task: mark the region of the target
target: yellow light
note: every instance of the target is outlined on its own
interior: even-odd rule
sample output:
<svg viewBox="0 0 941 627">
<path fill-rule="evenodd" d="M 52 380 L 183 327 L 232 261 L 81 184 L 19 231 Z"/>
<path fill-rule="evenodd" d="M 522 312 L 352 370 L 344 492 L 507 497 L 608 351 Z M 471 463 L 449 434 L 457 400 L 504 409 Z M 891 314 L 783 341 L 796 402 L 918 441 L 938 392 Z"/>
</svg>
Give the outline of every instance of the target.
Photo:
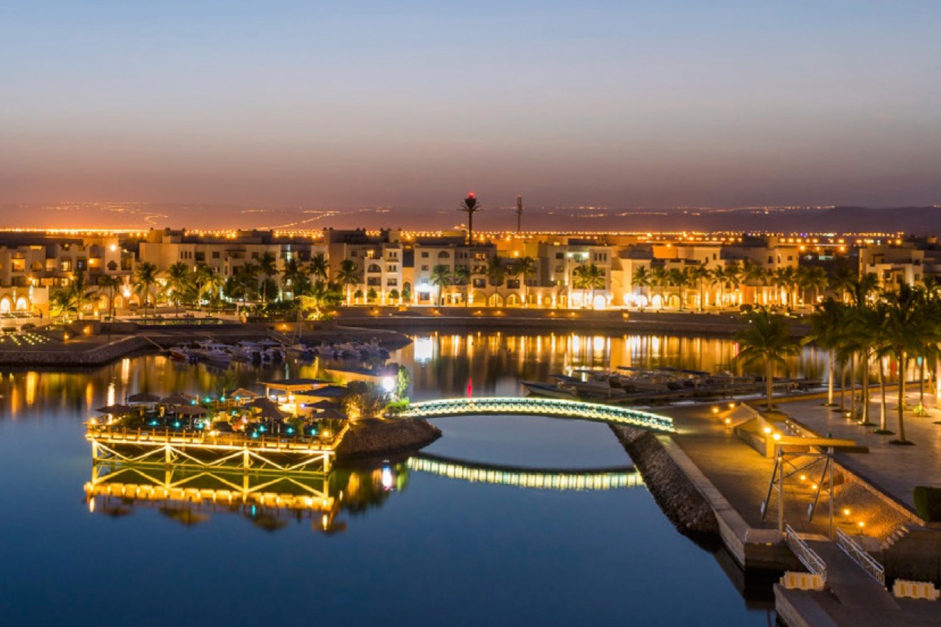
<svg viewBox="0 0 941 627">
<path fill-rule="evenodd" d="M 775 441 L 779 441 L 781 438 L 781 434 L 776 432 L 772 435 L 772 439 Z"/>
<path fill-rule="evenodd" d="M 863 528 L 865 525 L 866 524 L 862 521 L 859 521 L 857 524 L 859 528 Z"/>
<path fill-rule="evenodd" d="M 729 418 L 725 418 L 725 421 L 724 421 L 726 425 L 730 425 L 731 423 L 731 419 Z"/>
<path fill-rule="evenodd" d="M 806 481 L 806 476 L 805 474 L 801 474 L 799 477 L 800 481 Z"/>
<path fill-rule="evenodd" d="M 818 485 L 815 483 L 811 485 L 812 489 L 812 490 L 816 491 L 818 489 Z"/>
<path fill-rule="evenodd" d="M 719 412 L 720 411 L 718 406 L 713 406 L 711 409 L 712 413 L 714 414 L 718 414 Z"/>
<path fill-rule="evenodd" d="M 766 435 L 770 435 L 772 431 L 772 429 L 773 428 L 765 426 L 763 430 Z"/>
<path fill-rule="evenodd" d="M 844 516 L 848 516 L 851 514 L 851 510 L 848 508 L 844 508 L 842 511 L 842 512 Z"/>
<path fill-rule="evenodd" d="M 733 409 L 736 405 L 734 402 L 730 402 L 728 405 L 729 409 Z"/>
</svg>

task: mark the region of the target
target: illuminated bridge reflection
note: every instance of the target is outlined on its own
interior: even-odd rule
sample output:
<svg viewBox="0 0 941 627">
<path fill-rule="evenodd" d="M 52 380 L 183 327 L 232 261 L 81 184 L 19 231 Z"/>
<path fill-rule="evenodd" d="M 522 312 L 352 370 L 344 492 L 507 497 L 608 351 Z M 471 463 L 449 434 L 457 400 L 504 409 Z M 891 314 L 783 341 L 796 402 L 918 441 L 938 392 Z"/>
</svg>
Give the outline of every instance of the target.
<svg viewBox="0 0 941 627">
<path fill-rule="evenodd" d="M 407 466 L 410 471 L 422 472 L 470 482 L 504 485 L 535 489 L 560 490 L 593 491 L 640 487 L 645 485 L 639 471 L 632 467 L 623 467 L 603 469 L 540 469 L 484 464 L 424 454 L 412 457 L 407 462 Z"/>
</svg>

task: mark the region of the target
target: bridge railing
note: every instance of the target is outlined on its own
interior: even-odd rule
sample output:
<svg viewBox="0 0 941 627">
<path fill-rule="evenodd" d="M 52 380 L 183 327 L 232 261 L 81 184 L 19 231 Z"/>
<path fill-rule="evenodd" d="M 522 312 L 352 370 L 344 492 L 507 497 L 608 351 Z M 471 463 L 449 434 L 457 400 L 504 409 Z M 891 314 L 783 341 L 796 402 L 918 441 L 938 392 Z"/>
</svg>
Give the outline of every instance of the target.
<svg viewBox="0 0 941 627">
<path fill-rule="evenodd" d="M 827 568 L 825 563 L 821 557 L 802 539 L 798 535 L 796 531 L 789 525 L 785 525 L 785 539 L 788 546 L 802 564 L 813 574 L 820 575 L 825 582 L 827 575 Z"/>
<path fill-rule="evenodd" d="M 413 417 L 417 418 L 478 413 L 502 413 L 532 415 L 565 416 L 618 424 L 626 424 L 670 432 L 674 431 L 673 420 L 669 417 L 639 410 L 603 404 L 561 399 L 550 399 L 523 397 L 480 397 L 466 398 L 439 399 L 414 403 L 395 415 L 401 417 Z"/>
<path fill-rule="evenodd" d="M 863 548 L 861 545 L 843 531 L 838 529 L 836 532 L 838 546 L 845 553 L 865 571 L 885 588 L 885 568 L 867 552 Z"/>
</svg>

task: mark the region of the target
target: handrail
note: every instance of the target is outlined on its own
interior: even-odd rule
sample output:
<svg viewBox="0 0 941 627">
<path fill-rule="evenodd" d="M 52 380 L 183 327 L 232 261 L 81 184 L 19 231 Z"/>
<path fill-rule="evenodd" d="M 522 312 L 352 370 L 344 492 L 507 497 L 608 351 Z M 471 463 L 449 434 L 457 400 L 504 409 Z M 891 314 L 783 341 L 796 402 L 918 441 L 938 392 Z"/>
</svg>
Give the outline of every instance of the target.
<svg viewBox="0 0 941 627">
<path fill-rule="evenodd" d="M 845 553 L 865 571 L 885 588 L 885 568 L 867 552 L 852 538 L 843 531 L 838 529 L 836 532 L 838 546 Z"/>
<path fill-rule="evenodd" d="M 785 540 L 788 546 L 802 564 L 813 574 L 820 575 L 826 582 L 827 574 L 827 568 L 825 563 L 821 557 L 802 539 L 797 534 L 790 525 L 785 525 Z"/>
<path fill-rule="evenodd" d="M 552 399 L 525 397 L 474 397 L 464 398 L 438 399 L 413 403 L 403 410 L 389 415 L 401 418 L 417 418 L 480 413 L 530 414 L 541 415 L 558 415 L 613 423 L 637 425 L 668 432 L 674 431 L 673 421 L 670 417 L 634 409 L 598 403 L 560 399 Z"/>
</svg>

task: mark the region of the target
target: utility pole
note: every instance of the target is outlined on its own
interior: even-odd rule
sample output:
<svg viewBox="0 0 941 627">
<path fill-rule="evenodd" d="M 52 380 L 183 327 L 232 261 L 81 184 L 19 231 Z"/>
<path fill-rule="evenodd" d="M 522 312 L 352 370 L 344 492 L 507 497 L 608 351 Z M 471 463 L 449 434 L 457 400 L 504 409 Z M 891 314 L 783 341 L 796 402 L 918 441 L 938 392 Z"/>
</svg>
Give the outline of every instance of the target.
<svg viewBox="0 0 941 627">
<path fill-rule="evenodd" d="M 523 211 L 522 196 L 517 194 L 516 201 L 517 227 L 517 233 L 521 233 L 521 222 Z"/>
</svg>

